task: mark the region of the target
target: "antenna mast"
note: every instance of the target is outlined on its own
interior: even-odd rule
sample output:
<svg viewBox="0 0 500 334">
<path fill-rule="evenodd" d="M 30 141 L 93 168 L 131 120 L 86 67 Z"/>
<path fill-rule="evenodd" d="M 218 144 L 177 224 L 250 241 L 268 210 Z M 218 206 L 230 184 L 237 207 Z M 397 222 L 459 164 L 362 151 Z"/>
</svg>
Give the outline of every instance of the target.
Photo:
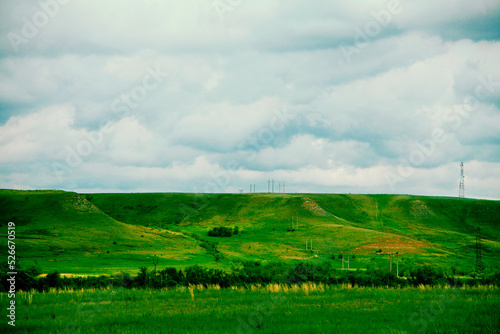
<svg viewBox="0 0 500 334">
<path fill-rule="evenodd" d="M 460 164 L 461 170 L 460 175 L 459 192 L 459 196 L 460 198 L 464 198 L 465 197 L 464 191 L 465 193 L 464 184 L 464 165 L 462 161 Z"/>
</svg>

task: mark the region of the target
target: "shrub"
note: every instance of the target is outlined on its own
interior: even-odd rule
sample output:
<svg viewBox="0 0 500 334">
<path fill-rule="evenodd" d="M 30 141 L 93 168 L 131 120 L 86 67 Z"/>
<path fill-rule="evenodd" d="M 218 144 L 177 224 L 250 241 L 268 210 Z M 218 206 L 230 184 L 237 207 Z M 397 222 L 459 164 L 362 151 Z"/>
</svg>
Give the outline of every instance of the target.
<svg viewBox="0 0 500 334">
<path fill-rule="evenodd" d="M 53 272 L 46 275 L 48 276 L 45 277 L 45 281 L 48 286 L 48 287 L 52 287 L 59 288 L 61 279 L 60 274 L 56 271 Z"/>
<path fill-rule="evenodd" d="M 233 231 L 231 228 L 227 227 L 214 227 L 213 229 L 208 231 L 208 236 L 221 237 L 230 237 L 233 235 Z"/>
<path fill-rule="evenodd" d="M 410 270 L 410 281 L 415 287 L 421 284 L 426 285 L 433 285 L 445 282 L 444 281 L 444 277 L 443 273 L 439 272 L 430 266 L 419 267 L 417 270 Z"/>
</svg>

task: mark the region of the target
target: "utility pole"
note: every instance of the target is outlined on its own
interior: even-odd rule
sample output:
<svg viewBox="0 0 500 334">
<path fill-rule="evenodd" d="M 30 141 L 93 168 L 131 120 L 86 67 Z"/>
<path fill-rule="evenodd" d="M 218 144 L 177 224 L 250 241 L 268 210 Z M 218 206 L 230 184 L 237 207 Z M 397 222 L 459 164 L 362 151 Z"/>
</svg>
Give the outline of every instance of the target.
<svg viewBox="0 0 500 334">
<path fill-rule="evenodd" d="M 281 193 L 281 181 L 279 184 L 279 193 Z"/>
<path fill-rule="evenodd" d="M 464 176 L 464 164 L 462 161 L 460 164 L 461 170 L 460 175 L 459 192 L 459 197 L 464 199 L 465 195 Z"/>
<path fill-rule="evenodd" d="M 270 193 L 270 179 L 268 179 L 268 193 Z"/>
<path fill-rule="evenodd" d="M 158 263 L 159 260 L 157 256 L 154 256 L 153 259 L 153 263 L 155 268 L 154 270 L 156 274 L 156 267 Z"/>
<path fill-rule="evenodd" d="M 312 252 L 313 248 L 313 240 L 311 237 L 310 242 L 310 249 Z M 308 250 L 308 239 L 306 239 L 306 250 Z"/>
<path fill-rule="evenodd" d="M 274 193 L 274 178 L 272 181 L 272 193 Z"/>
</svg>

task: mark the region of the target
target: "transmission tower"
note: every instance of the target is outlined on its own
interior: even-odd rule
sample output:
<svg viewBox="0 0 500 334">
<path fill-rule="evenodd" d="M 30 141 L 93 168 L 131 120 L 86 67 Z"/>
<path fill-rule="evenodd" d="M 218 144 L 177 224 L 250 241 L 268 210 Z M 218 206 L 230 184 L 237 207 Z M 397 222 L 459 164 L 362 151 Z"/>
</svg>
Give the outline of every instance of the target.
<svg viewBox="0 0 500 334">
<path fill-rule="evenodd" d="M 459 192 L 459 196 L 460 198 L 464 198 L 464 191 L 465 193 L 464 184 L 464 165 L 462 161 L 460 164 L 461 170 L 460 175 Z"/>
</svg>

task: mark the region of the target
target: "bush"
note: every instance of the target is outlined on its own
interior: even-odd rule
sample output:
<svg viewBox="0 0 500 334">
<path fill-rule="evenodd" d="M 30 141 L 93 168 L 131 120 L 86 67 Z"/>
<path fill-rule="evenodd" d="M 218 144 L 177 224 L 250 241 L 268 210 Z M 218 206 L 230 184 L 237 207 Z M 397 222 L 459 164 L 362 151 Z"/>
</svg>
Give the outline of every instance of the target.
<svg viewBox="0 0 500 334">
<path fill-rule="evenodd" d="M 208 231 L 208 236 L 219 237 L 230 237 L 233 235 L 233 231 L 231 228 L 227 227 L 214 227 L 213 229 Z"/>
<path fill-rule="evenodd" d="M 410 276 L 409 280 L 412 285 L 417 286 L 421 284 L 426 285 L 434 285 L 444 283 L 444 274 L 441 272 L 439 272 L 430 266 L 419 267 L 416 271 L 414 269 L 410 271 Z"/>
<path fill-rule="evenodd" d="M 45 277 L 45 281 L 48 287 L 53 287 L 58 288 L 60 287 L 61 279 L 60 274 L 56 271 L 52 272 L 54 273 L 50 273 Z"/>
<path fill-rule="evenodd" d="M 211 242 L 205 241 L 207 242 L 202 242 L 199 246 L 205 249 L 206 249 L 208 254 L 214 257 L 215 261 L 218 261 L 224 258 L 223 254 L 217 249 L 217 243 L 213 242 Z"/>
</svg>

